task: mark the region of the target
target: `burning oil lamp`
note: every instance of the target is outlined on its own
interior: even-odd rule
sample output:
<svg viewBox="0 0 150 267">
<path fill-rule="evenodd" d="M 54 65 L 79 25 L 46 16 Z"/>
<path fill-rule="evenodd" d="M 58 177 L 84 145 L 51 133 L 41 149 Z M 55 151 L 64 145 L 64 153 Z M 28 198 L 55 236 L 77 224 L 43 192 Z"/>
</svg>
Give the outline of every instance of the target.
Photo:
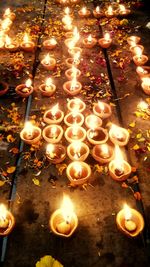
<svg viewBox="0 0 150 267">
<path fill-rule="evenodd" d="M 144 101 L 140 101 L 137 106 L 137 109 L 140 111 L 148 113 L 150 116 L 150 108 L 149 104 Z"/>
<path fill-rule="evenodd" d="M 65 62 L 66 62 L 66 64 L 69 68 L 75 66 L 75 67 L 79 65 L 80 63 L 80 58 L 79 60 L 80 56 L 80 52 L 78 52 L 74 54 L 72 58 L 67 58 Z"/>
<path fill-rule="evenodd" d="M 63 145 L 59 144 L 48 144 L 46 150 L 46 156 L 51 163 L 56 164 L 63 162 L 66 157 L 66 149 Z"/>
<path fill-rule="evenodd" d="M 93 10 L 93 14 L 95 18 L 99 18 L 104 16 L 104 15 L 99 6 L 98 6 Z"/>
<path fill-rule="evenodd" d="M 131 167 L 128 162 L 123 159 L 123 156 L 119 147 L 120 146 L 116 146 L 115 149 L 115 156 L 113 160 L 111 161 L 110 162 L 108 167 L 110 176 L 115 180 L 117 181 L 121 181 L 121 182 L 127 179 L 130 175 L 132 170 L 131 171 Z"/>
<path fill-rule="evenodd" d="M 106 17 L 111 18 L 115 15 L 115 11 L 113 10 L 112 6 L 108 6 L 108 8 L 106 12 L 105 13 Z"/>
<path fill-rule="evenodd" d="M 129 36 L 127 39 L 127 41 L 130 46 L 134 46 L 140 42 L 141 38 L 137 36 Z"/>
<path fill-rule="evenodd" d="M 150 66 L 141 66 L 143 67 L 138 66 L 136 69 L 136 71 L 140 78 L 145 78 L 150 77 Z"/>
<path fill-rule="evenodd" d="M 38 143 L 38 142 L 41 138 L 41 129 L 39 127 L 35 126 L 30 122 L 28 122 L 30 121 L 26 122 L 24 127 L 22 131 L 20 133 L 20 138 L 26 143 L 31 145 L 34 144 Z"/>
<path fill-rule="evenodd" d="M 50 219 L 49 223 L 50 227 L 54 234 L 55 234 L 62 237 L 69 237 L 73 234 L 76 229 L 78 225 L 78 220 L 77 216 L 74 211 L 72 202 L 71 202 L 70 198 L 66 195 L 64 195 L 63 202 L 61 208 L 56 210 L 51 216 Z"/>
<path fill-rule="evenodd" d="M 45 40 L 43 43 L 43 47 L 48 50 L 51 50 L 55 48 L 57 44 L 57 42 L 55 38 L 50 38 L 52 39 Z"/>
<path fill-rule="evenodd" d="M 104 102 L 100 101 L 97 102 L 99 103 L 97 103 L 93 106 L 93 110 L 94 114 L 98 116 L 102 119 L 106 119 L 110 117 L 112 113 L 110 105 Z"/>
<path fill-rule="evenodd" d="M 67 38 L 64 42 L 67 47 L 69 48 L 70 47 L 74 47 L 76 43 L 75 39 L 73 38 Z"/>
<path fill-rule="evenodd" d="M 26 33 L 25 32 L 22 43 L 21 42 L 20 46 L 24 51 L 29 52 L 33 52 L 35 49 L 35 43 L 32 41 L 30 36 Z"/>
<path fill-rule="evenodd" d="M 78 79 L 80 77 L 81 73 L 81 71 L 74 66 L 72 66 L 72 67 L 65 71 L 65 76 L 66 76 L 68 80 L 76 79 L 77 78 Z"/>
<path fill-rule="evenodd" d="M 124 16 L 125 16 L 129 15 L 131 11 L 129 10 L 131 9 L 127 9 L 124 5 L 120 4 L 119 7 L 119 15 Z"/>
<path fill-rule="evenodd" d="M 65 25 L 71 24 L 73 20 L 71 16 L 67 14 L 68 15 L 65 15 L 62 19 L 62 23 Z"/>
<path fill-rule="evenodd" d="M 105 33 L 103 38 L 100 38 L 98 41 L 99 45 L 103 48 L 109 48 L 112 42 L 112 38 L 111 40 L 110 35 L 109 33 Z"/>
<path fill-rule="evenodd" d="M 76 124 L 80 126 L 82 126 L 82 125 L 84 122 L 84 116 L 80 113 L 77 111 L 73 111 L 69 113 L 64 117 L 64 121 L 67 126 L 71 126 L 72 124 Z"/>
<path fill-rule="evenodd" d="M 22 97 L 28 97 L 31 93 L 32 95 L 33 90 L 32 81 L 33 80 L 29 79 L 24 83 L 26 84 L 21 84 L 16 87 L 15 89 L 16 93 Z"/>
<path fill-rule="evenodd" d="M 62 122 L 64 116 L 64 112 L 59 109 L 59 105 L 57 104 L 50 109 L 45 112 L 43 118 L 44 121 L 49 124 L 58 124 Z"/>
<path fill-rule="evenodd" d="M 79 41 L 80 35 L 78 31 L 77 27 L 73 27 L 75 28 L 71 31 L 65 33 L 65 37 L 68 38 L 70 38 L 76 41 L 77 43 L 78 39 Z"/>
<path fill-rule="evenodd" d="M 41 62 L 41 63 L 45 69 L 49 70 L 53 70 L 54 69 L 56 65 L 56 61 L 55 58 L 51 57 L 48 53 Z"/>
<path fill-rule="evenodd" d="M 5 45 L 6 34 L 2 31 L 0 29 L 0 50 L 3 50 Z"/>
<path fill-rule="evenodd" d="M 92 155 L 95 160 L 102 164 L 104 164 L 110 162 L 114 157 L 114 151 L 113 147 L 109 145 L 107 143 L 103 144 L 95 145 L 92 151 Z"/>
<path fill-rule="evenodd" d="M 9 18 L 12 22 L 16 17 L 15 13 L 14 13 L 9 9 L 11 8 L 7 8 L 4 13 L 3 16 L 4 19 Z"/>
<path fill-rule="evenodd" d="M 74 141 L 84 141 L 86 137 L 86 130 L 82 127 L 76 124 L 73 124 L 73 125 L 67 128 L 65 132 L 65 137 L 68 142 L 72 143 Z"/>
<path fill-rule="evenodd" d="M 69 100 L 67 104 L 67 108 L 71 111 L 83 112 L 85 110 L 86 106 L 84 102 L 80 99 L 79 98 L 75 98 L 70 100 Z"/>
<path fill-rule="evenodd" d="M 130 237 L 135 237 L 142 232 L 142 231 L 144 227 L 144 219 L 141 213 L 134 209 L 129 207 L 127 204 L 125 204 L 123 209 L 118 212 L 116 218 L 116 222 L 119 230 L 122 232 L 126 235 Z"/>
<path fill-rule="evenodd" d="M 63 85 L 63 88 L 66 93 L 73 96 L 79 94 L 82 88 L 82 84 L 76 80 L 76 78 L 73 79 L 73 80 L 65 82 Z"/>
<path fill-rule="evenodd" d="M 140 52 L 142 54 L 144 50 L 144 46 L 140 45 L 134 45 L 136 46 L 132 46 L 130 47 L 130 51 L 131 51 L 133 55 L 138 55 Z"/>
<path fill-rule="evenodd" d="M 85 124 L 87 128 L 92 128 L 93 124 L 95 127 L 95 128 L 100 127 L 102 125 L 102 121 L 101 118 L 100 118 L 97 116 L 93 114 L 88 115 L 85 119 Z"/>
<path fill-rule="evenodd" d="M 70 11 L 69 7 L 66 7 L 64 10 L 65 15 L 67 15 L 71 14 L 71 9 Z"/>
<path fill-rule="evenodd" d="M 0 236 L 5 236 L 9 234 L 13 229 L 15 224 L 15 220 L 14 217 L 10 211 L 8 211 L 4 204 L 0 204 Z"/>
<path fill-rule="evenodd" d="M 91 13 L 90 10 L 89 10 L 85 7 L 84 7 L 78 11 L 78 13 L 81 18 L 85 18 L 89 17 Z"/>
<path fill-rule="evenodd" d="M 97 43 L 97 39 L 93 37 L 92 37 L 91 33 L 89 36 L 83 39 L 83 43 L 86 48 L 93 48 Z"/>
<path fill-rule="evenodd" d="M 11 21 L 11 24 L 9 19 L 6 19 L 2 21 L 1 24 L 1 31 L 5 32 L 3 33 L 8 33 L 10 30 L 10 26 L 12 23 Z"/>
<path fill-rule="evenodd" d="M 109 131 L 109 135 L 110 139 L 115 145 L 124 146 L 128 143 L 129 139 L 130 135 L 129 137 L 129 133 L 128 130 L 127 130 L 124 128 L 118 126 L 114 124 L 112 124 L 110 129 Z"/>
<path fill-rule="evenodd" d="M 8 84 L 5 82 L 1 81 L 0 84 L 0 96 L 1 96 L 7 93 L 7 92 L 9 88 Z"/>
<path fill-rule="evenodd" d="M 103 129 L 105 128 L 99 127 L 95 127 L 94 122 L 93 125 L 90 129 L 87 130 L 87 138 L 90 143 L 95 145 L 100 144 L 106 143 L 108 139 L 108 135 L 107 130 Z"/>
<path fill-rule="evenodd" d="M 5 49 L 11 52 L 13 52 L 17 50 L 19 46 L 17 42 L 11 40 L 11 38 L 7 35 L 6 34 L 5 45 Z"/>
<path fill-rule="evenodd" d="M 56 144 L 54 143 L 59 143 L 62 138 L 63 134 L 63 130 L 61 126 L 53 124 L 54 125 L 49 125 L 44 128 L 43 131 L 43 138 L 49 143 Z"/>
<path fill-rule="evenodd" d="M 147 56 L 142 54 L 142 52 L 140 48 L 137 48 L 136 50 L 136 54 L 137 55 L 133 56 L 133 60 L 134 62 L 137 66 L 141 66 L 145 64 L 148 60 L 148 57 Z"/>
<path fill-rule="evenodd" d="M 71 56 L 73 56 L 77 53 L 79 52 L 81 54 L 82 53 L 82 49 L 80 47 L 72 46 L 73 47 L 69 47 L 68 52 Z"/>
<path fill-rule="evenodd" d="M 81 161 L 75 161 L 71 163 L 67 166 L 66 172 L 67 176 L 70 181 L 72 186 L 83 185 L 81 184 L 87 183 L 91 175 L 91 170 L 90 166 L 86 163 Z"/>
<path fill-rule="evenodd" d="M 56 87 L 53 83 L 51 78 L 47 78 L 44 84 L 42 84 L 39 86 L 39 90 L 40 90 L 43 96 L 49 96 L 53 95 L 56 90 Z"/>
<path fill-rule="evenodd" d="M 150 77 L 146 77 L 148 78 L 142 78 L 142 82 L 141 86 L 143 90 L 145 93 L 145 94 L 150 95 Z"/>
<path fill-rule="evenodd" d="M 89 147 L 84 143 L 79 141 L 75 141 L 71 143 L 67 148 L 67 153 L 69 158 L 73 161 L 85 161 L 88 156 L 90 151 L 89 152 Z"/>
</svg>

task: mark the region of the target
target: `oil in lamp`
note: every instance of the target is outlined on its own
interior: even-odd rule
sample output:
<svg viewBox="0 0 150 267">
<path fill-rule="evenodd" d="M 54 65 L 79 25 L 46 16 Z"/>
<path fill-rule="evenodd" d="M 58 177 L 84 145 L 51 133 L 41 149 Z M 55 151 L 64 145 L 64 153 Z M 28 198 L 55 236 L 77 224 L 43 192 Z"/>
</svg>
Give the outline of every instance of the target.
<svg viewBox="0 0 150 267">
<path fill-rule="evenodd" d="M 64 112 L 59 109 L 59 105 L 57 104 L 50 109 L 45 112 L 43 118 L 44 121 L 49 124 L 58 124 L 62 122 L 64 116 Z"/>
<path fill-rule="evenodd" d="M 43 47 L 48 50 L 51 50 L 55 48 L 57 44 L 57 42 L 55 38 L 54 37 L 49 39 L 44 41 L 43 43 Z"/>
<path fill-rule="evenodd" d="M 91 170 L 90 166 L 86 163 L 82 161 L 74 161 L 70 163 L 67 167 L 66 172 L 67 176 L 70 181 L 72 186 L 82 185 L 83 184 L 87 183 L 91 175 Z"/>
<path fill-rule="evenodd" d="M 92 127 L 91 125 L 91 128 L 87 130 L 87 138 L 90 143 L 94 145 L 106 143 L 108 139 L 108 135 L 107 130 L 101 127 L 95 127 L 94 122 Z"/>
<path fill-rule="evenodd" d="M 102 125 L 102 121 L 101 118 L 100 118 L 97 116 L 93 114 L 88 115 L 85 119 L 85 124 L 87 128 L 92 128 L 93 124 L 95 127 L 95 128 L 100 127 Z"/>
<path fill-rule="evenodd" d="M 24 127 L 22 131 L 20 133 L 20 138 L 26 143 L 31 145 L 34 144 L 38 143 L 38 142 L 41 138 L 41 129 L 39 127 L 35 126 L 30 122 L 28 122 L 30 121 L 26 122 Z"/>
<path fill-rule="evenodd" d="M 110 117 L 112 113 L 112 111 L 110 105 L 104 102 L 100 101 L 97 102 L 99 103 L 94 104 L 93 108 L 93 112 L 94 114 L 102 119 L 106 119 Z"/>
<path fill-rule="evenodd" d="M 74 78 L 70 81 L 68 81 L 63 84 L 63 88 L 66 93 L 73 96 L 79 94 L 82 88 L 82 84 L 76 80 L 76 77 Z"/>
<path fill-rule="evenodd" d="M 83 43 L 86 48 L 93 48 L 97 43 L 97 39 L 93 37 L 92 37 L 91 33 L 89 36 L 83 39 Z"/>
<path fill-rule="evenodd" d="M 0 236 L 7 236 L 13 229 L 15 224 L 15 220 L 14 217 L 10 211 L 8 211 L 4 204 L 0 204 Z"/>
<path fill-rule="evenodd" d="M 84 122 L 84 116 L 80 113 L 79 112 L 74 110 L 75 111 L 73 111 L 69 113 L 64 117 L 64 121 L 67 126 L 71 126 L 72 124 L 76 124 L 80 126 L 82 126 L 82 125 Z"/>
<path fill-rule="evenodd" d="M 150 95 L 150 77 L 146 77 L 148 78 L 142 78 L 142 81 L 141 86 L 145 94 Z"/>
<path fill-rule="evenodd" d="M 82 112 L 85 110 L 86 106 L 85 104 L 81 99 L 77 98 L 72 98 L 74 99 L 69 100 L 67 104 L 67 108 L 71 111 Z"/>
<path fill-rule="evenodd" d="M 113 144 L 114 143 L 115 145 L 124 146 L 128 143 L 130 135 L 129 137 L 129 133 L 128 130 L 127 130 L 124 128 L 118 126 L 114 124 L 112 124 L 110 129 L 109 132 L 109 137 Z"/>
<path fill-rule="evenodd" d="M 56 87 L 53 83 L 51 78 L 47 78 L 45 82 L 46 83 L 44 83 L 39 86 L 39 90 L 40 90 L 43 96 L 49 96 L 53 95 L 56 90 Z"/>
<path fill-rule="evenodd" d="M 22 43 L 21 42 L 20 46 L 22 49 L 23 50 L 27 52 L 33 52 L 35 48 L 35 43 L 32 41 L 30 36 L 26 33 L 25 32 Z"/>
<path fill-rule="evenodd" d="M 17 50 L 19 46 L 17 43 L 17 42 L 11 40 L 11 38 L 7 35 L 6 34 L 5 45 L 5 49 L 11 52 L 13 52 Z"/>
<path fill-rule="evenodd" d="M 70 199 L 67 195 L 64 195 L 63 200 L 63 202 L 61 208 L 56 210 L 51 216 L 49 222 L 50 227 L 54 234 L 55 234 L 62 237 L 69 237 L 73 234 L 76 229 L 78 225 L 78 220 L 77 216 L 74 211 L 73 205 Z"/>
<path fill-rule="evenodd" d="M 78 11 L 78 13 L 81 18 L 85 18 L 89 17 L 91 13 L 90 10 L 89 10 L 85 7 L 84 7 Z"/>
<path fill-rule="evenodd" d="M 104 164 L 110 162 L 114 157 L 114 151 L 113 147 L 106 143 L 104 144 L 95 145 L 92 151 L 92 155 L 95 160 L 102 164 Z"/>
<path fill-rule="evenodd" d="M 78 79 L 80 77 L 81 73 L 81 71 L 74 66 L 72 66 L 72 67 L 65 71 L 65 76 L 66 76 L 68 80 L 76 79 L 77 78 Z"/>
<path fill-rule="evenodd" d="M 110 35 L 109 33 L 105 33 L 103 38 L 100 38 L 98 41 L 99 45 L 103 48 L 109 48 L 112 42 L 112 38 L 111 40 Z"/>
<path fill-rule="evenodd" d="M 66 157 L 66 149 L 63 145 L 59 144 L 48 144 L 46 150 L 46 156 L 51 163 L 55 164 L 59 164 L 59 163 L 63 162 Z"/>
<path fill-rule="evenodd" d="M 116 222 L 119 230 L 129 237 L 135 237 L 142 232 L 142 231 L 144 227 L 144 219 L 141 213 L 134 209 L 129 207 L 127 204 L 125 204 L 123 209 L 118 212 L 116 218 Z"/>
<path fill-rule="evenodd" d="M 28 97 L 31 93 L 32 95 L 33 90 L 32 81 L 33 80 L 29 79 L 24 83 L 26 84 L 21 84 L 16 87 L 15 89 L 16 93 L 22 97 Z"/>
<path fill-rule="evenodd" d="M 62 127 L 56 124 L 52 124 L 54 125 L 49 125 L 44 128 L 43 131 L 43 138 L 49 143 L 56 144 L 54 143 L 59 143 L 62 138 L 63 134 L 63 130 Z"/>
<path fill-rule="evenodd" d="M 123 159 L 123 156 L 119 147 L 120 146 L 116 146 L 115 149 L 115 156 L 113 160 L 111 161 L 110 162 L 108 167 L 110 176 L 115 180 L 117 181 L 121 181 L 121 182 L 127 179 L 130 175 L 132 170 L 131 171 L 131 167 L 128 162 Z"/>
<path fill-rule="evenodd" d="M 136 71 L 140 78 L 145 78 L 150 77 L 150 66 L 141 66 L 143 67 L 139 66 L 136 68 Z"/>
<path fill-rule="evenodd" d="M 56 61 L 55 58 L 51 57 L 48 53 L 41 62 L 41 63 L 45 69 L 49 70 L 53 70 L 54 69 L 56 65 Z"/>
<path fill-rule="evenodd" d="M 71 143 L 78 140 L 79 141 L 84 141 L 86 138 L 86 130 L 82 127 L 76 124 L 73 124 L 73 125 L 67 128 L 65 132 L 65 137 L 68 142 Z"/>
<path fill-rule="evenodd" d="M 99 6 L 98 6 L 93 10 L 93 14 L 95 18 L 99 18 L 104 16 L 104 15 Z"/>
<path fill-rule="evenodd" d="M 84 143 L 79 141 L 75 141 L 71 143 L 67 148 L 67 153 L 69 158 L 73 161 L 85 161 L 88 156 L 90 151 L 89 152 L 89 147 Z"/>
</svg>

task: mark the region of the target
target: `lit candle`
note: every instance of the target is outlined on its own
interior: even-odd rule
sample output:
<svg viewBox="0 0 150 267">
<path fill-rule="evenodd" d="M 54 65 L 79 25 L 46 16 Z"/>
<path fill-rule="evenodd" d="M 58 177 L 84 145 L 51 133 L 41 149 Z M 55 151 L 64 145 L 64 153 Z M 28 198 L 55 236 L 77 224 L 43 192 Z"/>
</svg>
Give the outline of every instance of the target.
<svg viewBox="0 0 150 267">
<path fill-rule="evenodd" d="M 67 148 L 67 153 L 69 157 L 72 161 L 76 160 L 77 161 L 85 161 L 88 156 L 90 151 L 89 152 L 89 148 L 85 143 L 78 141 L 73 141 Z"/>
<path fill-rule="evenodd" d="M 126 7 L 124 5 L 120 4 L 119 7 L 119 14 L 122 15 L 128 15 L 130 13 L 130 9 L 126 9 Z"/>
<path fill-rule="evenodd" d="M 23 37 L 23 40 L 21 44 L 20 45 L 20 46 L 24 51 L 29 52 L 33 52 L 35 48 L 35 44 L 31 39 L 31 38 L 28 33 L 25 33 Z"/>
<path fill-rule="evenodd" d="M 76 141 L 78 142 L 73 142 L 73 149 L 74 155 L 74 159 L 77 160 L 81 157 L 81 142 Z"/>
<path fill-rule="evenodd" d="M 72 23 L 72 19 L 69 15 L 65 15 L 62 19 L 62 22 L 66 25 L 70 25 Z"/>
<path fill-rule="evenodd" d="M 142 84 L 141 85 L 144 92 L 148 95 L 150 95 L 150 77 L 146 77 L 148 78 L 142 78 Z"/>
<path fill-rule="evenodd" d="M 19 46 L 16 42 L 11 40 L 11 38 L 7 35 L 6 34 L 5 43 L 5 49 L 7 49 L 9 51 L 16 51 L 17 50 Z"/>
<path fill-rule="evenodd" d="M 73 95 L 77 95 L 79 92 L 80 94 L 80 92 L 82 88 L 82 84 L 75 79 L 77 78 L 74 78 L 70 81 L 68 81 L 63 84 L 63 88 L 66 93 L 73 96 Z"/>
<path fill-rule="evenodd" d="M 108 135 L 107 130 L 103 129 L 105 128 L 99 127 L 95 127 L 94 122 L 90 129 L 87 130 L 87 138 L 90 143 L 95 145 L 97 144 L 101 144 L 107 142 L 108 138 Z"/>
<path fill-rule="evenodd" d="M 109 132 L 109 136 L 111 141 L 115 144 L 120 146 L 124 146 L 128 143 L 129 139 L 129 134 L 128 130 L 127 130 L 124 128 L 117 126 L 114 124 L 112 124 L 110 129 Z"/>
<path fill-rule="evenodd" d="M 55 48 L 57 44 L 57 42 L 55 38 L 53 36 L 52 38 L 44 41 L 43 43 L 43 47 L 46 49 L 50 50 Z"/>
<path fill-rule="evenodd" d="M 141 66 L 145 64 L 148 60 L 148 57 L 147 56 L 142 54 L 142 50 L 139 48 L 137 48 L 136 51 L 136 55 L 133 56 L 133 60 L 134 62 L 137 66 Z"/>
<path fill-rule="evenodd" d="M 107 33 L 105 33 L 103 38 L 101 38 L 98 40 L 99 44 L 102 48 L 107 48 L 111 45 L 112 41 L 111 37 L 110 39 L 110 35 L 107 31 Z"/>
<path fill-rule="evenodd" d="M 48 54 L 47 54 L 41 62 L 41 63 L 45 69 L 49 70 L 53 70 L 55 68 L 56 64 L 56 60 Z"/>
<path fill-rule="evenodd" d="M 66 171 L 67 176 L 71 183 L 71 185 L 75 186 L 77 185 L 81 185 L 85 183 L 87 183 L 87 182 L 89 179 L 91 175 L 91 170 L 90 166 L 86 163 L 82 161 L 74 161 L 68 165 Z"/>
<path fill-rule="evenodd" d="M 51 78 L 50 77 L 46 79 L 45 86 L 45 91 L 49 92 L 54 91 L 54 85 Z"/>
<path fill-rule="evenodd" d="M 96 38 L 92 37 L 91 33 L 88 37 L 83 40 L 83 43 L 86 48 L 92 48 L 96 45 L 97 41 Z"/>
<path fill-rule="evenodd" d="M 59 105 L 57 104 L 50 109 L 45 112 L 43 118 L 44 121 L 49 124 L 59 124 L 63 119 L 64 115 L 63 110 L 62 112 L 59 108 Z"/>
<path fill-rule="evenodd" d="M 24 83 L 26 84 L 21 84 L 16 87 L 15 89 L 16 93 L 20 95 L 22 97 L 28 97 L 33 91 L 32 81 L 33 80 L 29 79 Z"/>
<path fill-rule="evenodd" d="M 65 71 L 65 74 L 68 80 L 72 80 L 72 78 L 75 82 L 76 80 L 76 79 L 80 77 L 81 73 L 82 72 L 73 65 L 71 68 Z"/>
<path fill-rule="evenodd" d="M 134 45 L 136 46 L 131 46 L 130 50 L 134 56 L 135 55 L 142 54 L 144 50 L 144 47 L 141 45 Z"/>
<path fill-rule="evenodd" d="M 148 103 L 144 102 L 146 101 L 141 101 L 137 106 L 137 108 L 141 111 L 147 112 L 149 110 L 149 106 Z"/>
<path fill-rule="evenodd" d="M 20 133 L 20 136 L 23 141 L 28 144 L 35 144 L 40 140 L 41 136 L 41 129 L 39 127 L 35 126 L 29 121 L 27 122 L 26 122 L 23 129 Z"/>
<path fill-rule="evenodd" d="M 70 7 L 66 7 L 64 10 L 64 13 L 67 15 L 69 15 L 71 12 L 69 8 Z"/>
<path fill-rule="evenodd" d="M 87 128 L 92 128 L 93 124 L 95 127 L 95 128 L 100 127 L 102 124 L 102 120 L 97 116 L 93 114 L 88 115 L 85 119 L 85 124 Z"/>
</svg>

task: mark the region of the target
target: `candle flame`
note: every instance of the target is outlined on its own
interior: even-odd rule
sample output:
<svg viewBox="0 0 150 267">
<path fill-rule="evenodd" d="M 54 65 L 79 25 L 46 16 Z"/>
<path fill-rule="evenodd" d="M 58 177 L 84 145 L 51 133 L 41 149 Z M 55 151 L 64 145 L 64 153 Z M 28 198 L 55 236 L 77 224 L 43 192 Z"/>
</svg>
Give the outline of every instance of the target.
<svg viewBox="0 0 150 267">
<path fill-rule="evenodd" d="M 68 44 L 68 47 L 70 50 L 74 48 L 75 44 L 75 42 L 73 38 Z"/>
<path fill-rule="evenodd" d="M 99 101 L 98 100 L 98 105 L 101 111 L 105 111 L 104 110 L 105 107 L 103 102 Z"/>
<path fill-rule="evenodd" d="M 44 59 L 45 64 L 49 65 L 50 63 L 51 58 L 49 54 L 47 54 Z"/>
<path fill-rule="evenodd" d="M 150 78 L 148 77 L 143 77 L 142 80 L 143 84 L 147 86 L 150 86 Z"/>
<path fill-rule="evenodd" d="M 56 136 L 57 128 L 57 126 L 52 126 L 51 129 L 51 133 L 53 138 L 57 137 Z"/>
<path fill-rule="evenodd" d="M 6 206 L 4 204 L 0 204 L 0 220 L 4 220 L 2 221 L 6 220 L 8 211 L 7 210 Z"/>
<path fill-rule="evenodd" d="M 52 45 L 56 45 L 57 43 L 56 39 L 55 38 L 51 38 L 50 41 L 50 42 Z"/>
<path fill-rule="evenodd" d="M 3 20 L 1 24 L 2 29 L 5 30 L 12 24 L 12 21 L 8 18 L 7 18 Z"/>
<path fill-rule="evenodd" d="M 105 33 L 104 35 L 104 39 L 107 41 L 110 41 L 110 34 L 109 33 Z"/>
<path fill-rule="evenodd" d="M 78 61 L 80 57 L 80 51 L 79 51 L 73 55 L 73 61 L 75 65 Z"/>
<path fill-rule="evenodd" d="M 76 136 L 78 133 L 78 126 L 75 122 L 72 127 L 72 132 L 73 136 Z"/>
<path fill-rule="evenodd" d="M 51 86 L 52 84 L 52 79 L 51 78 L 47 78 L 45 84 L 47 87 Z"/>
<path fill-rule="evenodd" d="M 70 11 L 69 7 L 66 7 L 64 11 L 66 15 L 69 15 Z"/>
<path fill-rule="evenodd" d="M 117 144 L 115 147 L 115 157 L 114 155 L 115 166 L 117 169 L 123 172 L 124 170 L 124 166 L 123 162 L 124 158 L 123 160 L 123 155 L 119 146 Z"/>
<path fill-rule="evenodd" d="M 141 66 L 138 66 L 137 69 L 137 71 L 143 74 L 146 72 L 147 73 Z"/>
<path fill-rule="evenodd" d="M 85 15 L 87 11 L 86 7 L 83 7 L 81 11 L 83 15 L 84 14 Z"/>
<path fill-rule="evenodd" d="M 69 197 L 70 196 L 68 196 L 65 194 L 64 193 L 62 205 L 61 207 L 61 211 L 64 219 L 67 223 L 70 223 L 72 218 L 73 212 L 74 214 L 73 210 L 73 206 L 72 202 Z"/>
<path fill-rule="evenodd" d="M 71 76 L 74 80 L 75 78 L 76 80 L 77 74 L 78 69 L 74 66 L 72 66 L 71 71 L 72 71 Z"/>
<path fill-rule="evenodd" d="M 58 103 L 54 106 L 53 106 L 51 110 L 52 116 L 55 116 L 59 109 L 59 104 Z"/>
<path fill-rule="evenodd" d="M 101 12 L 100 11 L 100 7 L 98 5 L 95 10 L 96 10 L 97 13 Z"/>
<path fill-rule="evenodd" d="M 7 16 L 9 16 L 11 13 L 10 8 L 7 8 L 5 11 L 4 15 Z"/>
<path fill-rule="evenodd" d="M 124 136 L 121 128 L 118 126 L 114 124 L 112 124 L 111 127 L 112 135 L 116 137 L 118 139 L 120 139 Z"/>
<path fill-rule="evenodd" d="M 120 3 L 119 8 L 121 12 L 125 12 L 126 10 L 125 6 L 121 4 Z"/>
<path fill-rule="evenodd" d="M 89 43 L 92 41 L 92 37 L 91 34 L 90 34 L 87 39 Z"/>
<path fill-rule="evenodd" d="M 71 82 L 71 86 L 70 89 L 71 91 L 75 90 L 77 83 L 76 77 L 74 77 Z"/>
<path fill-rule="evenodd" d="M 63 19 L 64 24 L 68 26 L 71 25 L 72 21 L 72 19 L 69 15 L 65 15 Z"/>
<path fill-rule="evenodd" d="M 113 10 L 112 6 L 109 6 L 107 11 L 108 13 L 108 14 L 112 15 L 113 14 Z"/>
<path fill-rule="evenodd" d="M 23 42 L 26 43 L 30 42 L 29 41 L 29 37 L 28 33 L 25 33 L 23 38 Z"/>
<path fill-rule="evenodd" d="M 107 144 L 102 144 L 101 146 L 101 150 L 104 155 L 108 155 L 109 151 L 109 148 Z"/>
<path fill-rule="evenodd" d="M 32 136 L 33 132 L 33 126 L 31 122 L 29 121 L 27 121 L 24 126 L 24 129 L 28 136 Z"/>
<path fill-rule="evenodd" d="M 9 46 L 10 46 L 12 42 L 11 43 L 11 38 L 7 35 L 6 34 L 5 41 L 6 45 Z"/>
<path fill-rule="evenodd" d="M 138 57 L 141 57 L 142 53 L 142 49 L 140 47 L 136 47 L 135 50 L 135 52 Z"/>
<path fill-rule="evenodd" d="M 75 175 L 76 177 L 80 177 L 82 172 L 82 166 L 80 162 L 74 162 L 74 163 L 73 167 L 75 171 Z"/>
<path fill-rule="evenodd" d="M 144 102 L 146 101 L 142 101 L 138 104 L 137 108 L 138 106 L 138 109 L 143 110 L 147 110 L 149 106 L 148 103 Z"/>
<path fill-rule="evenodd" d="M 48 144 L 46 149 L 46 153 L 49 154 L 50 157 L 53 158 L 54 146 L 53 144 Z"/>
<path fill-rule="evenodd" d="M 29 88 L 32 84 L 32 80 L 30 79 L 28 79 L 25 84 L 26 84 L 26 87 Z"/>
<path fill-rule="evenodd" d="M 124 214 L 125 220 L 130 220 L 131 219 L 132 215 L 130 207 L 126 204 L 124 204 Z"/>
<path fill-rule="evenodd" d="M 78 159 L 80 157 L 81 143 L 80 141 L 74 141 L 73 143 L 74 157 L 74 158 Z"/>
</svg>

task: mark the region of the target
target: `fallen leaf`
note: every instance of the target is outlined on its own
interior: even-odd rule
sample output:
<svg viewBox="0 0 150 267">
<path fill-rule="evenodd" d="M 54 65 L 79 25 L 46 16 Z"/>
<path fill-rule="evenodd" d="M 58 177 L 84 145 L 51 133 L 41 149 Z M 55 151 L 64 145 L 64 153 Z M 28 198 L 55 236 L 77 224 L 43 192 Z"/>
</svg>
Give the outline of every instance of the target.
<svg viewBox="0 0 150 267">
<path fill-rule="evenodd" d="M 138 144 L 137 144 L 135 145 L 134 145 L 132 149 L 134 150 L 138 150 L 140 148 Z"/>
<path fill-rule="evenodd" d="M 12 148 L 8 151 L 11 152 L 14 154 L 18 154 L 19 153 L 19 149 L 15 147 Z"/>
<path fill-rule="evenodd" d="M 7 142 L 11 143 L 15 141 L 15 139 L 10 133 L 7 137 Z"/>
<path fill-rule="evenodd" d="M 4 185 L 5 183 L 5 181 L 0 180 L 0 187 Z"/>
<path fill-rule="evenodd" d="M 7 168 L 7 173 L 12 174 L 10 173 L 15 173 L 13 172 L 17 169 L 16 168 L 15 166 L 12 166 Z"/>
<path fill-rule="evenodd" d="M 32 180 L 35 185 L 40 186 L 40 182 L 37 178 L 33 178 Z"/>
<path fill-rule="evenodd" d="M 36 267 L 63 267 L 63 265 L 52 257 L 52 256 L 47 255 L 43 257 L 40 259 L 41 260 L 36 263 Z"/>
<path fill-rule="evenodd" d="M 135 122 L 132 122 L 128 125 L 133 128 L 135 127 Z"/>
</svg>

